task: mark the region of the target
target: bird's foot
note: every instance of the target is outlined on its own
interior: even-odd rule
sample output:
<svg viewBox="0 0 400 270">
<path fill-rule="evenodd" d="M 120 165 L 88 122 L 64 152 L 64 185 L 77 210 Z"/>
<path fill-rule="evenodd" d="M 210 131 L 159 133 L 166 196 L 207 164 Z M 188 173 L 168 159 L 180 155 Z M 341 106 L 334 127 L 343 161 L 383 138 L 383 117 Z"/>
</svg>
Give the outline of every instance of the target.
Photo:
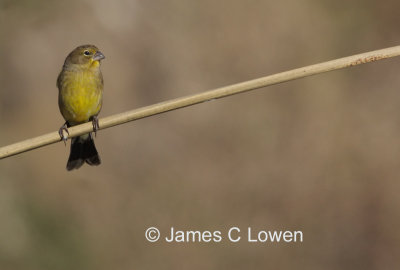
<svg viewBox="0 0 400 270">
<path fill-rule="evenodd" d="M 100 127 L 99 128 L 99 124 L 97 116 L 92 116 L 91 118 L 93 129 L 95 136 L 96 138 L 97 132 L 98 131 Z"/>
<path fill-rule="evenodd" d="M 68 122 L 65 122 L 63 126 L 61 126 L 58 132 L 60 136 L 61 140 L 63 140 L 65 145 L 69 135 L 68 126 L 69 128 Z M 65 134 L 64 132 L 65 130 Z"/>
</svg>

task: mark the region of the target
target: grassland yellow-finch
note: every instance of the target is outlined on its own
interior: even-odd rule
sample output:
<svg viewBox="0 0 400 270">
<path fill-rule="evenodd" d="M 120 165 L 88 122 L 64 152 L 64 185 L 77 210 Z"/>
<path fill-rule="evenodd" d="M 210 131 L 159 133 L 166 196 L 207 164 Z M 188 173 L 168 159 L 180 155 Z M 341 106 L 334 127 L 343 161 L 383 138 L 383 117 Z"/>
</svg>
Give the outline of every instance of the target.
<svg viewBox="0 0 400 270">
<path fill-rule="evenodd" d="M 92 45 L 84 45 L 76 48 L 66 57 L 63 67 L 57 79 L 57 86 L 59 90 L 59 96 L 58 100 L 60 112 L 66 121 L 59 131 L 61 137 L 64 141 L 68 138 L 64 136 L 64 131 L 68 132 L 67 127 L 76 125 L 87 122 L 92 121 L 94 133 L 99 128 L 97 117 L 102 107 L 103 85 L 103 78 L 100 69 L 100 61 L 105 58 L 96 46 Z M 93 141 L 92 132 L 78 137 L 72 138 L 70 155 L 66 166 L 67 170 L 79 169 L 85 162 L 91 165 L 99 165 L 101 161 Z"/>
</svg>

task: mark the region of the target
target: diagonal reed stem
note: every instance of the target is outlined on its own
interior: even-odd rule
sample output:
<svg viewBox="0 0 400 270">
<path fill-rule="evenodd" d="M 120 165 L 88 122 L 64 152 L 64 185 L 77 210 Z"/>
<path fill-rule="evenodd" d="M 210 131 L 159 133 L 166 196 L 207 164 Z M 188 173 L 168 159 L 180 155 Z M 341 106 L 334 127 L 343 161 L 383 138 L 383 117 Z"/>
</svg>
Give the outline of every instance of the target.
<svg viewBox="0 0 400 270">
<path fill-rule="evenodd" d="M 393 57 L 400 55 L 400 46 L 387 48 L 350 56 L 287 71 L 231 85 L 184 97 L 174 99 L 148 106 L 113 115 L 99 119 L 100 130 L 136 120 L 189 106 L 211 100 L 249 91 L 268 86 L 313 75 L 366 63 L 372 62 Z M 50 133 L 13 144 L 0 148 L 0 159 L 38 148 L 50 144 L 55 143 L 60 141 L 60 137 L 57 131 Z M 75 137 L 92 131 L 92 123 L 87 123 L 69 128 L 69 137 Z"/>
</svg>

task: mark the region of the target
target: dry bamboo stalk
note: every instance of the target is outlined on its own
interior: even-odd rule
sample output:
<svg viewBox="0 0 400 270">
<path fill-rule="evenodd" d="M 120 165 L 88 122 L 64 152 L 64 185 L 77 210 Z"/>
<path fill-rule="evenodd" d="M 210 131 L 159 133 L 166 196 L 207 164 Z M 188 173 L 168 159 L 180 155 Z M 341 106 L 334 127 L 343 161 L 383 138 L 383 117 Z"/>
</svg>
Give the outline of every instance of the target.
<svg viewBox="0 0 400 270">
<path fill-rule="evenodd" d="M 304 67 L 240 83 L 184 97 L 178 98 L 114 115 L 99 119 L 99 125 L 101 130 L 107 128 L 154 115 L 170 111 L 215 99 L 221 98 L 276 84 L 321 73 L 349 67 L 357 65 L 376 61 L 393 57 L 400 55 L 400 46 L 397 46 L 388 48 L 350 56 L 330 61 Z M 41 136 L 29 139 L 0 148 L 0 159 L 4 158 L 60 141 L 58 130 Z M 75 137 L 92 131 L 92 123 L 87 123 L 69 128 L 69 137 Z"/>
</svg>

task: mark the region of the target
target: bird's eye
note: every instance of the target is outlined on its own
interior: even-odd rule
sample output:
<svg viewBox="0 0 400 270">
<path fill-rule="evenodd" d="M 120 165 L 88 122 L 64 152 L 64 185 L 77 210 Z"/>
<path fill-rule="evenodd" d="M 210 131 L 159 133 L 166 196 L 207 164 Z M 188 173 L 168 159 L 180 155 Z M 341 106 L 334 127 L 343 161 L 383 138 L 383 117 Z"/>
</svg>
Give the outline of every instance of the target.
<svg viewBox="0 0 400 270">
<path fill-rule="evenodd" d="M 84 53 L 84 55 L 88 56 L 89 54 L 90 56 L 90 52 L 87 50 L 85 50 Z"/>
</svg>

